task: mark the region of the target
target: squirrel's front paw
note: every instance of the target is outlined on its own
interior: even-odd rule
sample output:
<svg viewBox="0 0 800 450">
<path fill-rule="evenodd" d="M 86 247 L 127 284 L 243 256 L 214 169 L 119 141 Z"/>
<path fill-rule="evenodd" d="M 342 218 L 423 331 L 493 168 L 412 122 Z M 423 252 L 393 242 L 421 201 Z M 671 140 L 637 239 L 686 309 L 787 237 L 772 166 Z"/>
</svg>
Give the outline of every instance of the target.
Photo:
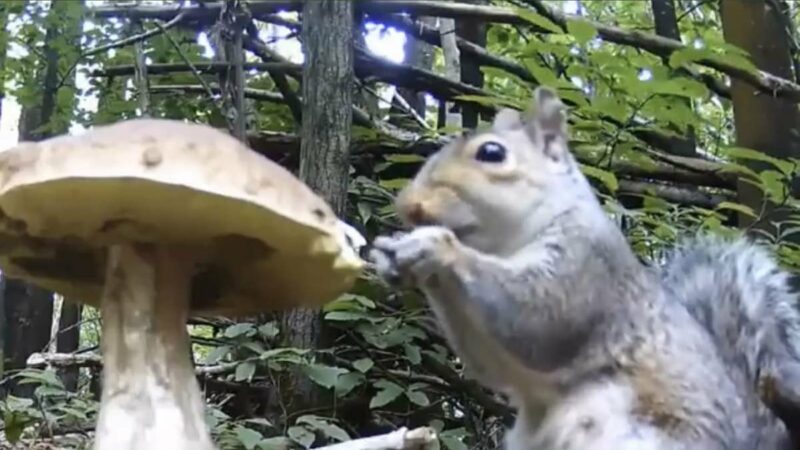
<svg viewBox="0 0 800 450">
<path fill-rule="evenodd" d="M 422 283 L 439 268 L 449 263 L 455 255 L 457 241 L 455 236 L 449 229 L 438 226 L 422 226 L 409 233 L 404 233 L 391 236 L 382 236 L 375 239 L 370 254 L 370 258 L 373 262 L 379 275 L 389 283 L 410 286 Z"/>
</svg>

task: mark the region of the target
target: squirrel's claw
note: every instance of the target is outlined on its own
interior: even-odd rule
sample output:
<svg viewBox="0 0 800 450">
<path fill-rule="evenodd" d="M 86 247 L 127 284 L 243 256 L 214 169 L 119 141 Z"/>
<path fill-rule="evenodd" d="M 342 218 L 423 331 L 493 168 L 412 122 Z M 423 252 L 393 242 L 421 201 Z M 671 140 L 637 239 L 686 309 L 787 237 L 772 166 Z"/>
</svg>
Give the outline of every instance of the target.
<svg viewBox="0 0 800 450">
<path fill-rule="evenodd" d="M 456 239 L 451 231 L 443 227 L 435 226 L 422 226 L 409 233 L 404 233 L 390 237 L 382 236 L 375 239 L 369 256 L 372 260 L 378 273 L 387 283 L 395 285 L 399 284 L 409 286 L 418 285 L 430 276 L 436 270 L 437 264 L 441 263 L 442 251 Z"/>
</svg>

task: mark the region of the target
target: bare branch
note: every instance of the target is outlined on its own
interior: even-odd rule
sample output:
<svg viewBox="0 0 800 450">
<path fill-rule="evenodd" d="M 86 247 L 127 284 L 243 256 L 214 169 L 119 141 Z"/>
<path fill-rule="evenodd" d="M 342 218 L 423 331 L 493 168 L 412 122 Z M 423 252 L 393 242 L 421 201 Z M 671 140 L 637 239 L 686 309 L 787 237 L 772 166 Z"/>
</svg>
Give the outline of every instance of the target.
<svg viewBox="0 0 800 450">
<path fill-rule="evenodd" d="M 195 77 L 206 90 L 209 96 L 217 107 L 218 107 L 228 122 L 229 129 L 233 127 L 220 100 L 213 92 L 208 84 L 182 50 L 179 45 L 167 31 L 164 24 L 163 25 L 157 21 L 155 23 L 157 27 L 161 29 L 165 36 Z"/>
<path fill-rule="evenodd" d="M 298 96 L 291 88 L 283 72 L 268 69 L 269 74 L 276 86 L 283 96 L 297 124 L 302 123 L 302 105 Z M 243 44 L 245 48 L 258 56 L 266 63 L 274 62 L 289 63 L 289 61 L 272 51 L 255 35 L 249 33 L 243 37 Z M 297 79 L 301 79 L 301 69 L 298 65 L 298 73 L 292 73 Z"/>
<path fill-rule="evenodd" d="M 81 58 L 85 58 L 97 54 L 113 49 L 119 48 L 144 41 L 180 24 L 185 18 L 185 14 L 181 12 L 174 16 L 168 23 L 162 24 L 153 29 L 113 42 L 90 49 L 83 53 Z"/>
<path fill-rule="evenodd" d="M 348 441 L 332 445 L 317 448 L 314 450 L 432 450 L 439 447 L 434 445 L 438 440 L 436 432 L 431 428 L 423 427 L 410 430 L 404 427 L 389 433 L 381 435 Z"/>
<path fill-rule="evenodd" d="M 650 152 L 659 162 L 642 166 L 622 161 L 614 161 L 610 169 L 620 176 L 645 180 L 658 180 L 666 182 L 690 184 L 732 190 L 736 187 L 736 175 L 722 171 L 722 164 L 691 157 L 677 157 L 656 152 Z M 370 139 L 355 139 L 353 143 L 354 148 L 352 153 L 354 157 L 368 153 L 372 155 L 401 154 L 414 154 L 426 156 L 439 149 L 449 140 L 448 136 L 422 138 L 418 136 L 407 137 L 399 136 L 392 142 Z M 272 132 L 261 132 L 249 137 L 252 147 L 261 153 L 269 152 L 268 158 L 277 158 L 286 153 L 296 152 L 299 147 L 299 138 L 295 135 Z M 577 152 L 576 157 L 581 163 L 593 165 L 593 160 Z M 631 185 L 632 190 L 638 186 Z M 707 205 L 707 201 L 700 201 Z"/>
<path fill-rule="evenodd" d="M 199 94 L 207 94 L 209 89 L 216 94 L 221 94 L 221 88 L 216 84 L 210 84 L 207 88 L 201 85 L 177 84 L 159 84 L 150 87 L 151 92 L 156 93 L 173 92 L 177 92 Z M 250 88 L 245 88 L 244 93 L 247 98 L 274 103 L 284 103 L 284 98 L 278 93 L 265 90 Z"/>
<path fill-rule="evenodd" d="M 480 19 L 490 22 L 515 24 L 530 26 L 543 33 L 549 32 L 534 26 L 510 8 L 428 0 L 373 0 L 359 3 L 360 11 L 371 14 L 406 13 L 443 17 Z M 579 16 L 569 15 L 548 7 L 540 1 L 532 0 L 527 2 L 535 6 L 539 12 L 563 27 L 569 19 L 587 22 L 596 28 L 600 37 L 606 41 L 639 48 L 661 57 L 668 57 L 674 52 L 688 48 L 682 42 L 639 31 L 629 31 L 620 28 L 591 21 Z M 762 71 L 752 72 L 720 59 L 703 58 L 693 62 L 716 70 L 743 81 L 767 94 L 800 102 L 800 85 L 793 82 Z M 142 5 L 124 7 L 114 6 L 91 8 L 96 17 L 114 17 L 119 16 L 169 19 L 178 14 L 178 8 L 174 6 L 155 6 Z M 303 2 L 293 1 L 261 0 L 252 2 L 248 5 L 255 19 L 264 14 L 271 14 L 281 10 L 298 10 Z M 192 19 L 207 17 L 220 7 L 221 3 L 208 3 L 203 7 L 184 7 L 185 14 Z"/>
<path fill-rule="evenodd" d="M 278 71 L 284 73 L 299 74 L 301 69 L 300 65 L 292 63 L 270 62 L 272 63 L 245 63 L 243 66 L 245 70 Z M 148 73 L 153 75 L 192 71 L 190 66 L 184 63 L 154 63 L 147 66 Z M 134 66 L 130 65 L 120 65 L 118 66 L 112 66 L 101 69 L 96 69 L 91 72 L 91 76 L 100 77 L 128 76 L 134 74 Z M 197 71 L 209 73 L 218 73 L 229 69 L 229 65 L 223 62 L 196 61 L 191 63 Z"/>
<path fill-rule="evenodd" d="M 711 193 L 695 188 L 691 188 L 669 185 L 658 183 L 647 183 L 639 181 L 625 180 L 619 180 L 619 194 L 649 195 L 667 200 L 679 204 L 700 206 L 700 207 L 712 209 L 724 201 L 731 201 L 735 199 L 731 192 L 727 195 Z"/>
</svg>

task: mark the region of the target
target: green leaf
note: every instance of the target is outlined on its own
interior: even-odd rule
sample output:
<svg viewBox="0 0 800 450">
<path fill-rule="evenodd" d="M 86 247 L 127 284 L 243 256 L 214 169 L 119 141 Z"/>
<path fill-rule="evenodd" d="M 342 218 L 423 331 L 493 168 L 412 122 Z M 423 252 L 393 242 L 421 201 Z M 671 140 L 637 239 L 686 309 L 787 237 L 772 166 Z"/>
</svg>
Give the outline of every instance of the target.
<svg viewBox="0 0 800 450">
<path fill-rule="evenodd" d="M 549 67 L 545 67 L 541 65 L 537 58 L 530 57 L 532 58 L 526 58 L 522 60 L 523 64 L 540 83 L 544 85 L 553 86 L 557 85 L 559 80 L 557 75 Z M 526 97 L 523 102 L 527 104 L 528 97 Z M 526 105 L 524 105 L 518 109 L 524 110 Z M 523 101 L 521 98 L 520 100 L 521 104 Z"/>
<path fill-rule="evenodd" d="M 706 86 L 698 81 L 682 77 L 679 77 L 666 80 L 643 82 L 650 92 L 658 94 L 664 94 L 680 96 L 688 98 L 697 98 L 702 97 L 708 94 L 708 90 Z"/>
<path fill-rule="evenodd" d="M 447 449 L 454 450 L 467 450 L 467 447 L 463 443 L 463 439 L 469 435 L 464 427 L 450 429 L 439 431 L 438 436 L 441 441 Z"/>
<path fill-rule="evenodd" d="M 290 442 L 287 438 L 282 436 L 279 436 L 261 440 L 257 446 L 262 450 L 285 450 L 291 447 L 289 445 Z"/>
<path fill-rule="evenodd" d="M 583 173 L 587 176 L 595 178 L 602 182 L 612 193 L 617 191 L 618 187 L 618 181 L 615 175 L 611 172 L 591 166 L 580 164 L 581 169 Z"/>
<path fill-rule="evenodd" d="M 252 450 L 260 442 L 263 437 L 260 433 L 254 430 L 240 426 L 236 426 L 235 431 L 237 437 L 240 443 L 248 450 Z"/>
<path fill-rule="evenodd" d="M 266 338 L 270 339 L 276 337 L 280 331 L 276 323 L 273 321 L 262 325 L 258 327 L 258 332 Z"/>
<path fill-rule="evenodd" d="M 413 403 L 419 406 L 423 407 L 428 406 L 430 402 L 427 396 L 423 392 L 416 390 L 410 390 L 405 393 L 407 398 Z"/>
<path fill-rule="evenodd" d="M 753 218 L 757 218 L 757 214 L 749 206 L 738 203 L 724 201 L 717 205 L 716 210 L 722 210 L 724 209 L 737 211 L 741 213 L 745 214 Z"/>
<path fill-rule="evenodd" d="M 365 373 L 373 367 L 374 363 L 372 359 L 368 358 L 363 358 L 353 362 L 353 367 L 362 373 Z"/>
<path fill-rule="evenodd" d="M 265 352 L 266 350 L 263 345 L 259 342 L 253 341 L 247 341 L 242 344 L 242 346 L 249 349 L 255 353 L 257 355 L 259 355 Z"/>
<path fill-rule="evenodd" d="M 19 384 L 33 384 L 40 383 L 43 385 L 47 385 L 56 387 L 62 389 L 64 388 L 60 379 L 53 370 L 46 370 L 26 369 L 18 374 L 19 380 Z"/>
<path fill-rule="evenodd" d="M 788 175 L 792 173 L 794 166 L 791 162 L 779 159 L 757 150 L 741 147 L 727 147 L 724 150 L 727 155 L 734 158 L 759 161 L 768 163 L 780 170 L 783 174 Z"/>
<path fill-rule="evenodd" d="M 727 162 L 723 164 L 719 172 L 729 172 L 738 173 L 742 174 L 747 175 L 757 180 L 759 177 L 757 173 L 748 167 L 734 162 Z"/>
<path fill-rule="evenodd" d="M 363 223 L 367 223 L 372 216 L 372 210 L 369 204 L 364 202 L 360 201 L 356 203 L 360 218 L 362 219 Z"/>
<path fill-rule="evenodd" d="M 597 36 L 597 29 L 593 24 L 586 20 L 568 18 L 566 24 L 567 32 L 574 37 L 579 44 L 584 44 Z"/>
<path fill-rule="evenodd" d="M 421 358 L 420 347 L 415 345 L 403 344 L 404 348 L 406 357 L 411 363 L 416 365 L 421 363 Z"/>
<path fill-rule="evenodd" d="M 250 381 L 255 373 L 256 367 L 255 363 L 251 361 L 246 361 L 237 365 L 235 371 L 235 377 L 234 377 L 236 381 L 243 381 L 245 380 Z"/>
<path fill-rule="evenodd" d="M 327 437 L 335 439 L 341 442 L 346 441 L 350 439 L 349 435 L 341 428 L 327 420 L 318 417 L 313 415 L 303 415 L 297 419 L 296 423 L 304 423 L 308 425 L 313 429 L 322 431 Z"/>
<path fill-rule="evenodd" d="M 287 431 L 287 435 L 293 440 L 305 448 L 309 448 L 314 442 L 316 438 L 314 433 L 304 427 L 300 426 L 291 426 Z"/>
<path fill-rule="evenodd" d="M 340 375 L 348 372 L 346 369 L 318 364 L 310 364 L 302 367 L 302 369 L 305 374 L 316 383 L 326 388 L 331 388 L 336 385 L 337 379 Z"/>
<path fill-rule="evenodd" d="M 368 320 L 372 319 L 370 315 L 366 313 L 360 312 L 337 311 L 333 311 L 326 314 L 325 317 L 326 320 L 337 321 L 345 321 L 343 322 L 351 321 Z"/>
<path fill-rule="evenodd" d="M 404 393 L 404 389 L 397 384 L 386 380 L 379 380 L 372 385 L 380 389 L 376 395 L 370 400 L 370 408 L 376 408 L 384 406 L 398 398 L 398 397 Z"/>
<path fill-rule="evenodd" d="M 227 327 L 223 335 L 228 338 L 235 338 L 253 331 L 253 324 L 247 323 L 241 323 L 233 325 Z"/>
<path fill-rule="evenodd" d="M 7 440 L 13 444 L 17 443 L 20 439 L 26 427 L 33 423 L 33 419 L 21 413 L 14 411 L 7 411 L 4 415 L 4 433 Z"/>
<path fill-rule="evenodd" d="M 396 179 L 387 180 L 381 179 L 379 185 L 387 189 L 401 189 L 407 184 L 409 180 L 405 178 L 400 178 Z"/>
<path fill-rule="evenodd" d="M 556 24 L 547 18 L 541 15 L 536 12 L 526 8 L 515 8 L 517 15 L 518 15 L 528 22 L 541 28 L 556 34 L 562 34 L 563 30 Z"/>
<path fill-rule="evenodd" d="M 218 347 L 213 348 L 206 356 L 204 360 L 204 364 L 214 364 L 220 360 L 223 357 L 230 351 L 231 347 L 226 345 L 223 345 Z"/>
<path fill-rule="evenodd" d="M 782 204 L 785 200 L 788 193 L 788 187 L 786 183 L 786 177 L 782 174 L 776 171 L 770 170 L 765 170 L 760 173 L 759 176 L 762 181 L 769 198 L 777 203 Z"/>
<path fill-rule="evenodd" d="M 413 154 L 388 154 L 383 157 L 388 161 L 398 163 L 410 163 L 421 162 L 425 160 L 425 158 L 419 155 Z"/>
<path fill-rule="evenodd" d="M 469 447 L 464 444 L 460 439 L 454 437 L 446 436 L 441 436 L 440 440 L 444 446 L 448 450 L 469 450 Z"/>
<path fill-rule="evenodd" d="M 709 48 L 696 49 L 696 48 L 687 47 L 676 51 L 670 55 L 668 64 L 672 67 L 675 68 L 697 61 L 711 61 L 734 67 L 745 71 L 752 74 L 759 74 L 758 69 L 751 60 L 747 56 L 740 53 L 729 50 L 719 54 L 716 50 Z"/>
<path fill-rule="evenodd" d="M 264 418 L 259 417 L 255 417 L 253 418 L 248 418 L 243 420 L 243 422 L 250 423 L 256 425 L 260 425 L 266 427 L 272 427 L 273 425 L 271 422 Z"/>
<path fill-rule="evenodd" d="M 349 372 L 338 376 L 334 390 L 337 397 L 343 397 L 350 393 L 357 386 L 361 385 L 365 382 L 365 378 L 360 372 Z"/>
</svg>

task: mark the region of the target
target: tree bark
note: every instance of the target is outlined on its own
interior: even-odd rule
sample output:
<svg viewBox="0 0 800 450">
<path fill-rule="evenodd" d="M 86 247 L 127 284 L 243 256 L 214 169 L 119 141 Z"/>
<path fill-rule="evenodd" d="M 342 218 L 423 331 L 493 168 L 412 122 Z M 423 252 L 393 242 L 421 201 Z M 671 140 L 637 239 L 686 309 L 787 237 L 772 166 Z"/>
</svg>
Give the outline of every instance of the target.
<svg viewBox="0 0 800 450">
<path fill-rule="evenodd" d="M 651 5 L 653 12 L 656 35 L 677 41 L 681 41 L 681 38 L 676 15 L 674 0 L 651 0 Z M 683 138 L 675 139 L 671 147 L 674 154 L 681 156 L 696 156 L 696 134 L 693 126 L 689 125 L 686 130 L 685 133 L 679 130 L 672 129 Z M 685 103 L 688 108 L 692 108 L 691 100 L 675 96 L 674 98 Z M 676 75 L 686 71 L 671 71 Z M 663 58 L 666 67 L 668 58 Z"/>
<path fill-rule="evenodd" d="M 800 153 L 800 115 L 797 104 L 756 91 L 753 86 L 733 78 L 731 88 L 737 145 L 757 150 L 776 158 L 797 157 Z M 747 51 L 758 68 L 786 79 L 793 79 L 793 67 L 788 39 L 781 22 L 780 11 L 773 9 L 768 1 L 755 2 L 751 0 L 723 0 L 721 4 L 723 34 L 726 41 Z M 754 231 L 759 230 L 775 235 L 776 229 L 772 224 L 787 219 L 789 211 L 782 210 L 764 198 L 760 190 L 743 180 L 738 182 L 738 201 L 750 207 L 755 211 L 765 211 L 757 221 L 747 215 L 739 213 L 739 225 Z M 776 376 L 777 392 L 787 392 L 793 394 L 778 400 L 786 400 L 786 404 L 770 402 L 773 409 L 784 421 L 792 434 L 796 446 L 800 444 L 800 405 L 796 400 L 800 390 L 778 374 L 762 373 L 762 377 Z M 757 171 L 768 168 L 764 163 L 745 161 L 748 166 Z M 798 285 L 796 276 L 794 282 Z"/>
<path fill-rule="evenodd" d="M 30 354 L 43 351 L 46 347 L 50 339 L 50 325 L 52 321 L 52 311 L 53 299 L 52 293 L 20 281 L 6 279 L 4 285 L 5 314 L 8 326 L 6 330 L 5 341 L 5 352 L 7 364 L 7 370 L 17 370 L 25 368 L 27 359 Z M 32 396 L 35 385 L 9 382 L 7 393 L 22 397 L 28 397 Z"/>
<path fill-rule="evenodd" d="M 302 94 L 303 114 L 301 147 L 300 152 L 300 178 L 325 199 L 339 216 L 344 216 L 348 189 L 349 151 L 351 136 L 354 72 L 353 63 L 353 39 L 354 3 L 335 0 L 319 0 L 304 3 L 302 41 L 304 56 Z M 288 344 L 297 347 L 314 349 L 325 345 L 325 332 L 320 313 L 316 310 L 301 309 L 288 312 L 284 315 L 283 330 Z M 294 376 L 294 386 L 287 391 L 292 397 L 291 410 L 296 411 L 322 404 L 322 391 L 305 376 Z"/>
<path fill-rule="evenodd" d="M 429 44 L 412 36 L 407 34 L 404 47 L 405 59 L 405 63 L 418 68 L 426 70 L 431 70 L 433 59 L 433 47 Z M 398 88 L 398 92 L 421 117 L 425 117 L 426 110 L 425 93 L 407 88 Z M 423 17 L 418 20 L 427 25 L 431 26 L 435 23 L 435 19 L 430 17 Z"/>
<path fill-rule="evenodd" d="M 61 314 L 59 318 L 58 331 L 58 336 L 56 342 L 56 352 L 61 353 L 73 353 L 79 348 L 80 334 L 80 325 L 82 310 L 82 305 L 78 302 L 70 301 L 66 298 L 62 302 Z M 66 390 L 73 392 L 77 391 L 79 374 L 78 368 L 74 367 L 60 368 L 58 372 Z"/>
<path fill-rule="evenodd" d="M 441 38 L 444 61 L 444 66 L 445 78 L 456 83 L 461 83 L 461 59 L 460 52 L 456 43 L 456 24 L 454 19 L 445 19 L 443 18 L 439 20 L 439 29 Z M 447 101 L 440 104 L 440 109 L 444 110 L 443 120 L 445 127 L 450 127 L 459 128 L 464 126 L 463 115 L 463 111 L 466 110 L 467 105 L 462 105 L 461 109 Z M 440 118 L 442 118 L 441 112 L 440 110 Z M 475 111 L 472 107 L 471 111 Z"/>
<path fill-rule="evenodd" d="M 732 95 L 737 145 L 755 149 L 777 158 L 800 157 L 800 116 L 797 105 L 787 100 L 765 95 L 742 81 L 732 79 Z M 721 3 L 723 31 L 726 41 L 749 52 L 754 63 L 759 69 L 787 79 L 793 78 L 793 71 L 788 42 L 779 17 L 780 12 L 771 8 L 768 2 L 754 2 L 747 0 L 726 0 Z M 762 209 L 763 198 L 760 191 L 741 179 L 738 184 L 739 201 L 758 211 Z M 766 205 L 766 215 L 758 226 L 765 231 L 775 232 L 767 221 L 786 219 L 773 205 Z M 739 218 L 739 225 L 745 227 L 754 225 L 753 219 L 743 213 Z M 747 162 L 755 171 L 769 167 L 763 163 Z"/>
<path fill-rule="evenodd" d="M 468 18 L 456 19 L 456 35 L 485 49 L 487 37 L 487 25 L 485 21 Z M 468 54 L 460 53 L 460 64 L 461 82 L 483 89 L 484 81 L 483 73 L 478 62 Z M 475 128 L 478 124 L 480 114 L 478 110 L 468 105 L 462 106 L 462 126 L 466 128 Z M 462 0 L 466 3 L 470 3 L 480 5 L 488 5 L 488 0 Z"/>
<path fill-rule="evenodd" d="M 8 34 L 6 30 L 11 6 L 12 2 L 0 3 L 0 117 L 2 117 L 2 101 L 5 97 L 6 60 L 8 47 Z M 4 285 L 6 280 L 4 275 L 0 275 L 0 379 L 3 379 L 5 368 L 5 332 L 7 325 L 5 309 L 5 304 Z M 0 387 L 0 397 L 3 397 L 3 389 Z"/>
</svg>

